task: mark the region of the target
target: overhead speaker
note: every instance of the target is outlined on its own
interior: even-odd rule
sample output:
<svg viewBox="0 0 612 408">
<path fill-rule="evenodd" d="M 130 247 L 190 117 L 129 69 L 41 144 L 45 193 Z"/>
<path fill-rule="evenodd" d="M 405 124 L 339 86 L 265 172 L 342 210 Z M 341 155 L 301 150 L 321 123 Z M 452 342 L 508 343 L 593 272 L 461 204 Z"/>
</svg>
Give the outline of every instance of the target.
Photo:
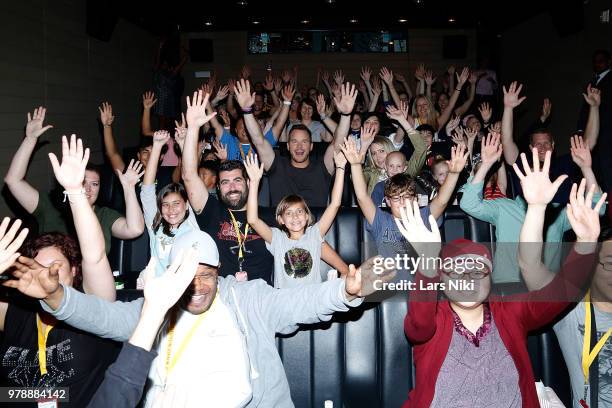
<svg viewBox="0 0 612 408">
<path fill-rule="evenodd" d="M 214 61 L 213 46 L 213 41 L 209 39 L 189 39 L 189 47 L 190 57 L 192 62 L 197 62 L 210 63 Z"/>
<path fill-rule="evenodd" d="M 443 59 L 465 59 L 467 55 L 467 50 L 468 40 L 466 35 L 447 35 L 443 37 Z"/>
<path fill-rule="evenodd" d="M 86 7 L 86 34 L 99 40 L 107 42 L 110 41 L 113 32 L 118 19 L 118 15 L 114 0 L 87 0 Z"/>
</svg>

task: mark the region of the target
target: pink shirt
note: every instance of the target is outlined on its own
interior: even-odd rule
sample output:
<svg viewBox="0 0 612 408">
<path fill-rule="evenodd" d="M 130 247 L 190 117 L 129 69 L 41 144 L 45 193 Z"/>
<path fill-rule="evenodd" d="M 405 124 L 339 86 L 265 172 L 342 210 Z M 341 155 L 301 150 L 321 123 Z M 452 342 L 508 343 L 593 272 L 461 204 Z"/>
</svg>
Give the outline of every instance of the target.
<svg viewBox="0 0 612 408">
<path fill-rule="evenodd" d="M 164 156 L 161 166 L 170 166 L 170 167 L 179 165 L 178 164 L 178 157 L 175 152 L 174 147 L 175 142 L 173 138 L 170 138 L 167 143 L 168 150 L 167 151 Z"/>
</svg>

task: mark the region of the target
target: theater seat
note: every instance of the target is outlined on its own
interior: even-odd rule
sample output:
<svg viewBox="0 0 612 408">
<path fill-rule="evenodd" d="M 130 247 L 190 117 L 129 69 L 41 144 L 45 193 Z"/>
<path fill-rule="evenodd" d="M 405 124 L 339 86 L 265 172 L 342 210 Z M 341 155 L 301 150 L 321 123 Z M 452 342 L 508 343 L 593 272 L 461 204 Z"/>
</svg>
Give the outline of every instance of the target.
<svg viewBox="0 0 612 408">
<path fill-rule="evenodd" d="M 491 243 L 494 238 L 490 224 L 476 219 L 470 216 L 466 213 L 458 206 L 448 206 L 445 212 L 444 219 L 444 223 L 441 232 L 443 242 L 448 242 L 460 238 L 465 238 L 473 241 L 487 244 Z"/>
<path fill-rule="evenodd" d="M 412 349 L 404 334 L 403 323 L 407 310 L 407 302 L 401 293 L 380 303 L 367 303 L 346 313 L 337 313 L 331 322 L 302 326 L 300 330 L 290 336 L 277 336 L 277 346 L 290 386 L 292 398 L 296 408 L 322 407 L 325 400 L 332 400 L 336 407 L 361 407 L 376 408 L 399 407 L 406 398 L 410 389 L 414 386 L 414 368 L 412 364 Z M 570 406 L 571 398 L 567 371 L 554 333 L 548 328 L 529 337 L 529 349 L 536 380 L 541 380 L 548 386 L 552 387 L 566 405 Z M 126 290 L 118 292 L 117 299 L 123 301 L 130 301 L 142 296 L 142 291 Z"/>
</svg>

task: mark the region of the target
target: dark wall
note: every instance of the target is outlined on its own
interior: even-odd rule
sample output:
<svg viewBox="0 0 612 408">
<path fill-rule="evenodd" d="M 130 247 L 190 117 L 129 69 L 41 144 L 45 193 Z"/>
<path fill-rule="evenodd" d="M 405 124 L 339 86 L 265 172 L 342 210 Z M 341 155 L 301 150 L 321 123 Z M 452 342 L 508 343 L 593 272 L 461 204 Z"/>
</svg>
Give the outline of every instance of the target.
<svg viewBox="0 0 612 408">
<path fill-rule="evenodd" d="M 549 13 L 539 15 L 502 34 L 501 42 L 501 73 L 502 83 L 508 85 L 513 79 L 524 83 L 523 93 L 528 97 L 515 113 L 515 136 L 527 127 L 539 114 L 543 98 L 550 97 L 553 104 L 553 117 L 551 126 L 559 152 L 568 152 L 569 138 L 576 129 L 578 113 L 583 100 L 581 94 L 592 76 L 591 63 L 591 55 L 594 50 L 600 48 L 612 49 L 612 24 L 602 24 L 599 17 L 602 11 L 612 7 L 610 0 L 592 0 L 584 5 L 584 28 L 575 34 L 561 36 Z M 573 20 L 583 18 L 579 13 L 560 13 L 563 21 L 558 21 L 564 28 L 581 22 Z M 565 6 L 563 2 L 556 2 L 555 6 L 561 8 Z"/>
<path fill-rule="evenodd" d="M 0 82 L 0 175 L 5 175 L 13 155 L 22 140 L 27 112 L 40 105 L 48 107 L 46 122 L 55 126 L 40 138 L 48 143 L 35 152 L 26 180 L 44 192 L 52 187 L 54 180 L 47 153 L 51 152 L 60 153 L 61 135 L 77 134 L 92 151 L 92 162 L 102 162 L 102 142 L 97 123 L 99 103 L 106 100 L 113 104 L 115 119 L 114 128 L 120 149 L 138 142 L 142 91 L 151 88 L 152 64 L 158 42 L 153 35 L 124 21 L 119 20 L 108 43 L 86 36 L 86 2 L 79 0 L 26 0 L 22 1 L 1 1 L 0 6 Z M 0 200 L 0 215 L 10 214 L 3 196 Z"/>
</svg>

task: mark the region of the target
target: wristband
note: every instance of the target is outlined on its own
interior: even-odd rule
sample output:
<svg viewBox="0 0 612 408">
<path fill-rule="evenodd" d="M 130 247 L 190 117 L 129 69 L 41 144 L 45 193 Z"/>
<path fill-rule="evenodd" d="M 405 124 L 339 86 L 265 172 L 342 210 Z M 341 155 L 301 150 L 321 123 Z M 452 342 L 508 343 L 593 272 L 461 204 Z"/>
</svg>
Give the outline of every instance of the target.
<svg viewBox="0 0 612 408">
<path fill-rule="evenodd" d="M 456 88 L 455 91 L 461 92 L 461 88 Z"/>
<path fill-rule="evenodd" d="M 336 169 L 343 170 L 344 172 L 345 168 L 337 166 L 336 166 Z"/>
<path fill-rule="evenodd" d="M 283 103 L 285 105 L 289 106 L 293 103 L 290 101 L 289 101 L 284 100 Z"/>
<path fill-rule="evenodd" d="M 251 107 L 247 108 L 243 108 L 242 111 L 243 114 L 249 114 L 253 112 L 253 108 Z"/>
<path fill-rule="evenodd" d="M 111 124 L 104 124 L 103 127 L 106 128 L 108 127 L 109 129 L 111 126 Z"/>
<path fill-rule="evenodd" d="M 77 196 L 81 195 L 84 196 L 86 192 L 85 191 L 82 187 L 80 190 L 70 190 L 72 191 L 65 190 L 63 191 L 64 197 L 63 203 L 64 202 L 65 202 L 67 198 L 71 203 L 73 202 L 71 198 L 73 196 Z"/>
<path fill-rule="evenodd" d="M 352 113 L 341 113 L 341 116 L 349 116 L 350 118 L 351 114 Z"/>
</svg>

